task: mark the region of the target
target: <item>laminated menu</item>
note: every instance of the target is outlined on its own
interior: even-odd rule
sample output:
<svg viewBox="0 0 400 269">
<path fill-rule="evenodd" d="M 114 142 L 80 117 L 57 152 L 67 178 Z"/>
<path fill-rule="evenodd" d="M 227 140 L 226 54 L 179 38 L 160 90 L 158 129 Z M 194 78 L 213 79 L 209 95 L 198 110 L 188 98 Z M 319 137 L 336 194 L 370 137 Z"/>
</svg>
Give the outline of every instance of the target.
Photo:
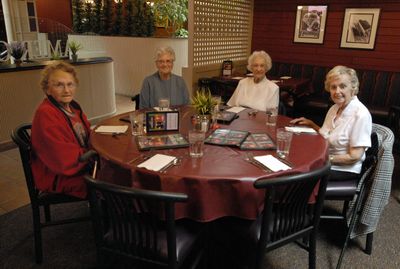
<svg viewBox="0 0 400 269">
<path fill-rule="evenodd" d="M 188 142 L 181 134 L 177 133 L 177 134 L 154 135 L 152 135 L 136 136 L 137 143 L 139 150 L 162 149 L 173 148 L 186 147 L 190 146 Z"/>
<path fill-rule="evenodd" d="M 245 141 L 244 140 L 240 146 L 241 150 L 265 150 L 276 149 L 276 145 L 269 135 L 265 133 L 254 133 L 247 136 L 247 137 Z"/>
<path fill-rule="evenodd" d="M 233 112 L 225 111 L 220 111 L 217 116 L 217 120 L 218 122 L 223 124 L 227 124 L 231 122 L 235 119 L 238 118 L 238 114 Z"/>
<path fill-rule="evenodd" d="M 239 147 L 249 134 L 249 132 L 245 131 L 234 130 L 224 129 L 216 129 L 215 131 L 206 138 L 205 143 L 211 144 L 222 145 L 233 146 L 237 146 Z"/>
<path fill-rule="evenodd" d="M 243 150 L 267 150 L 276 148 L 275 144 L 268 134 L 264 133 L 256 133 L 252 134 L 246 131 L 233 130 L 225 129 L 217 129 L 211 134 L 206 138 L 205 143 L 219 145 L 236 146 Z"/>
</svg>

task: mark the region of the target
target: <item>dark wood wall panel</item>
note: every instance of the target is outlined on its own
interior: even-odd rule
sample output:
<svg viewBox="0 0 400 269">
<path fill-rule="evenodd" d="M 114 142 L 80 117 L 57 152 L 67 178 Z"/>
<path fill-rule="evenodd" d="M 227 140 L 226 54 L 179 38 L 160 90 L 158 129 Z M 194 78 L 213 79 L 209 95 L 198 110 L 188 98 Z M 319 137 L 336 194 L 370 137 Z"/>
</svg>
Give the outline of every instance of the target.
<svg viewBox="0 0 400 269">
<path fill-rule="evenodd" d="M 252 46 L 252 50 L 264 50 L 269 53 L 274 61 L 294 62 L 298 63 L 331 66 L 340 64 L 359 69 L 366 69 L 388 71 L 400 71 L 400 1 L 396 0 L 387 1 L 371 0 L 360 1 L 356 0 L 327 0 L 322 2 L 328 5 L 328 12 L 325 31 L 324 44 L 313 44 L 293 43 L 293 39 L 297 5 L 321 5 L 321 1 L 308 1 L 288 0 L 284 1 L 268 0 L 254 0 L 254 16 Z M 380 21 L 378 27 L 376 41 L 374 50 L 364 50 L 340 48 L 340 42 L 345 8 L 381 8 Z"/>
</svg>

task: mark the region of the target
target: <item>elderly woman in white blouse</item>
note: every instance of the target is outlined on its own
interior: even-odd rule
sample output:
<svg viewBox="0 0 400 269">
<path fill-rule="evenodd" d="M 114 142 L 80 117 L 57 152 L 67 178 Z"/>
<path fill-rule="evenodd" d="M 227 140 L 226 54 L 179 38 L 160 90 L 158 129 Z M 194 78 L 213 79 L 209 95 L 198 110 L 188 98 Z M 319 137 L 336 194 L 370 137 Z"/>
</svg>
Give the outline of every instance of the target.
<svg viewBox="0 0 400 269">
<path fill-rule="evenodd" d="M 274 83 L 266 78 L 266 73 L 272 68 L 272 62 L 270 56 L 264 51 L 254 51 L 250 56 L 248 60 L 248 64 L 247 68 L 253 73 L 253 77 L 248 77 L 241 80 L 232 96 L 226 105 L 233 106 L 240 106 L 255 109 L 261 111 L 265 111 L 269 108 L 277 108 L 279 103 L 279 87 Z"/>
<path fill-rule="evenodd" d="M 312 121 L 303 117 L 292 120 L 291 123 L 309 126 L 317 131 L 328 140 L 329 144 L 330 158 L 332 165 L 331 180 L 346 180 L 358 178 L 361 171 L 362 163 L 365 158 L 365 152 L 367 148 L 371 146 L 372 117 L 367 108 L 361 103 L 357 97 L 359 86 L 359 81 L 355 70 L 344 66 L 336 66 L 327 73 L 325 83 L 325 90 L 329 92 L 334 105 L 328 111 L 322 127 L 320 127 Z"/>
</svg>

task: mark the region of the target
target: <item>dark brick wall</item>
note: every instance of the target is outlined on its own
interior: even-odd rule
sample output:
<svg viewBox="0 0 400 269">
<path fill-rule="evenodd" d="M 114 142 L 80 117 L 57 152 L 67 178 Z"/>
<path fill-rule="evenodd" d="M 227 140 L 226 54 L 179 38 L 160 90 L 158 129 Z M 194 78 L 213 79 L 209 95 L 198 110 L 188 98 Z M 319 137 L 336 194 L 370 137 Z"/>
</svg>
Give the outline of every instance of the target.
<svg viewBox="0 0 400 269">
<path fill-rule="evenodd" d="M 309 64 L 324 66 L 345 65 L 358 69 L 362 69 L 386 71 L 400 71 L 400 1 L 396 0 L 387 1 L 371 0 L 342 0 L 310 1 L 286 0 L 282 1 L 270 0 L 254 0 L 254 13 L 252 45 L 252 50 L 266 50 L 271 56 L 273 61 Z M 345 8 L 381 8 L 380 18 L 374 50 L 345 49 L 340 47 L 340 42 Z M 324 44 L 307 44 L 293 43 L 293 39 L 297 5 L 321 5 L 321 2 L 328 5 L 328 12 L 325 31 Z"/>
</svg>

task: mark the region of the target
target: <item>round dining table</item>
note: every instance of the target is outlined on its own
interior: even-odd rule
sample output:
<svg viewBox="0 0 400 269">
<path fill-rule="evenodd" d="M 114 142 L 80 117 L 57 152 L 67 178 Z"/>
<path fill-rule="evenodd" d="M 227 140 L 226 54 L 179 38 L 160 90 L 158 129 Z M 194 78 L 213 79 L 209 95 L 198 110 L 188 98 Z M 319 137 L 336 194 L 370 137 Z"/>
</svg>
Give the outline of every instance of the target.
<svg viewBox="0 0 400 269">
<path fill-rule="evenodd" d="M 255 156 L 271 154 L 276 157 L 276 150 L 242 150 L 238 147 L 205 144 L 203 157 L 197 158 L 190 157 L 188 147 L 143 151 L 139 150 L 136 136 L 131 135 L 130 123 L 122 120 L 130 113 L 124 113 L 102 121 L 96 127 L 104 125 L 129 125 L 129 130 L 125 134 L 109 135 L 92 131 L 90 138 L 91 147 L 96 150 L 101 158 L 101 168 L 98 174 L 98 179 L 125 186 L 170 192 L 178 192 L 188 194 L 188 202 L 176 204 L 176 219 L 189 218 L 197 221 L 208 222 L 222 217 L 231 216 L 246 219 L 256 219 L 262 209 L 264 200 L 264 191 L 253 188 L 254 181 L 263 178 L 270 178 L 305 172 L 318 168 L 324 165 L 328 158 L 328 145 L 326 140 L 318 134 L 293 134 L 290 151 L 287 161 L 291 163 L 291 169 L 283 171 L 273 172 L 262 169 L 247 161 L 245 157 L 250 152 Z M 246 109 L 238 113 L 238 117 L 229 124 L 218 124 L 218 128 L 247 131 L 251 133 L 266 133 L 276 142 L 276 128 L 288 126 L 290 118 L 279 114 L 276 126 L 266 126 L 266 116 L 265 112 L 249 113 L 254 110 Z M 157 153 L 178 157 L 182 161 L 163 172 L 158 172 L 138 167 L 145 159 Z M 177 107 L 179 114 L 179 131 L 186 139 L 189 130 L 193 128 L 191 119 L 195 112 L 191 106 Z M 147 110 L 140 110 L 133 113 L 145 113 Z M 213 131 L 209 129 L 207 136 Z M 170 130 L 166 133 L 175 133 Z M 144 135 L 152 135 L 152 132 Z"/>
</svg>

